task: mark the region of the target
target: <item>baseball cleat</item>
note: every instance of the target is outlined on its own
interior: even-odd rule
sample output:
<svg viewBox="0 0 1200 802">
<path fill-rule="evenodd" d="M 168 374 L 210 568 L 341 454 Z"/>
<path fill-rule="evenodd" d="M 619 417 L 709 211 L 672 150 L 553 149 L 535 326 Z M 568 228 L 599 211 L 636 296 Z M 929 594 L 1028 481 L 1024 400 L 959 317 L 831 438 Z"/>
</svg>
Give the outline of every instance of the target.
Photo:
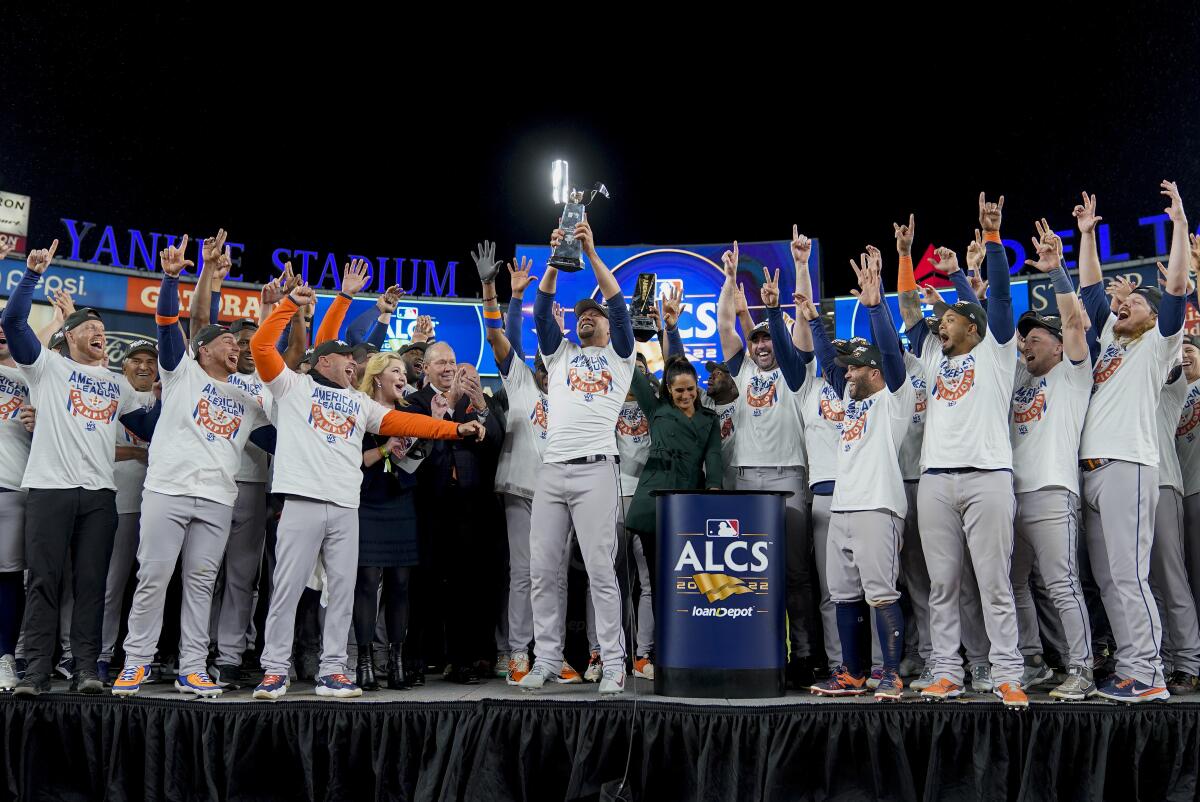
<svg viewBox="0 0 1200 802">
<path fill-rule="evenodd" d="M 590 656 L 589 663 L 583 675 L 585 681 L 594 683 L 600 681 L 603 671 L 603 665 L 598 651 L 592 651 Z"/>
<path fill-rule="evenodd" d="M 1168 692 L 1172 695 L 1188 695 L 1196 693 L 1200 683 L 1200 679 L 1197 675 L 1178 670 L 1173 672 L 1167 677 L 1166 684 Z"/>
<path fill-rule="evenodd" d="M 523 652 L 513 652 L 510 658 L 508 672 L 506 678 L 506 684 L 513 686 L 517 686 L 525 675 L 529 673 L 530 669 L 529 659 L 527 653 Z"/>
<path fill-rule="evenodd" d="M 1077 665 L 1071 665 L 1068 670 L 1067 678 L 1048 693 L 1052 698 L 1069 701 L 1083 701 L 1096 692 L 1096 686 L 1092 679 L 1092 672 L 1083 666 Z"/>
<path fill-rule="evenodd" d="M 1029 701 L 1026 694 L 1019 683 L 1007 683 L 1002 683 L 992 691 L 996 696 L 1001 699 L 1005 707 L 1011 709 L 1028 709 Z"/>
<path fill-rule="evenodd" d="M 600 684 L 599 693 L 602 695 L 614 695 L 623 693 L 625 689 L 625 673 L 623 668 L 607 669 L 603 672 L 603 676 Z"/>
<path fill-rule="evenodd" d="M 14 657 L 10 654 L 0 656 L 0 690 L 10 690 L 14 689 L 19 681 L 16 671 Z"/>
<path fill-rule="evenodd" d="M 963 693 L 963 687 L 954 683 L 948 678 L 943 677 L 938 679 L 931 685 L 921 692 L 921 697 L 926 699 L 939 700 L 944 700 L 961 697 Z"/>
<path fill-rule="evenodd" d="M 878 687 L 884 674 L 882 667 L 873 667 L 866 681 L 867 688 L 874 689 Z"/>
<path fill-rule="evenodd" d="M 510 661 L 510 654 L 507 652 L 498 652 L 494 666 L 493 673 L 496 678 L 507 678 Z"/>
<path fill-rule="evenodd" d="M 1032 689 L 1054 679 L 1054 672 L 1046 663 L 1040 654 L 1025 658 L 1025 664 L 1021 680 L 1022 687 L 1026 689 Z"/>
<path fill-rule="evenodd" d="M 551 678 L 551 681 L 560 684 L 580 684 L 584 681 L 579 673 L 568 663 L 564 661 L 559 674 Z"/>
<path fill-rule="evenodd" d="M 869 690 L 866 686 L 866 679 L 862 677 L 856 677 L 851 674 L 846 666 L 842 665 L 837 667 L 830 678 L 810 686 L 810 691 L 814 694 L 824 696 L 852 696 L 865 694 Z"/>
<path fill-rule="evenodd" d="M 903 683 L 897 672 L 885 670 L 881 672 L 881 676 L 874 693 L 874 698 L 878 700 L 885 700 L 896 701 L 901 699 L 903 695 Z"/>
<path fill-rule="evenodd" d="M 648 656 L 643 656 L 635 659 L 633 672 L 634 676 L 650 680 L 654 680 L 654 666 Z"/>
<path fill-rule="evenodd" d="M 175 689 L 183 693 L 191 694 L 199 698 L 214 698 L 220 696 L 224 690 L 212 680 L 206 672 L 194 672 L 186 675 L 178 675 L 175 684 Z"/>
<path fill-rule="evenodd" d="M 924 690 L 935 683 L 936 679 L 930 666 L 927 663 L 922 669 L 918 678 L 911 682 L 910 686 L 913 690 L 920 691 Z"/>
<path fill-rule="evenodd" d="M 1147 685 L 1133 679 L 1124 679 L 1114 676 L 1111 681 L 1105 683 L 1096 689 L 1096 695 L 1114 701 L 1130 703 L 1137 703 L 1149 701 L 1165 701 L 1171 697 L 1166 687 Z"/>
<path fill-rule="evenodd" d="M 112 688 L 112 694 L 116 696 L 130 696 L 136 694 L 140 689 L 141 685 L 145 683 L 150 672 L 150 665 L 146 664 L 128 667 L 124 669 L 114 682 Z"/>
<path fill-rule="evenodd" d="M 546 682 L 552 678 L 553 674 L 550 670 L 543 665 L 535 663 L 532 668 L 517 684 L 521 689 L 531 691 L 541 689 Z"/>
<path fill-rule="evenodd" d="M 269 674 L 264 675 L 262 682 L 255 689 L 253 693 L 253 698 L 257 700 L 276 700 L 285 694 L 289 683 L 288 678 L 286 674 Z"/>
<path fill-rule="evenodd" d="M 971 690 L 976 693 L 989 693 L 993 691 L 994 685 L 991 674 L 991 666 L 988 664 L 981 664 L 973 667 L 971 671 Z"/>
<path fill-rule="evenodd" d="M 315 692 L 317 696 L 328 696 L 336 698 L 345 698 L 358 697 L 362 695 L 362 689 L 351 681 L 344 673 L 334 673 L 319 677 L 316 683 Z"/>
</svg>

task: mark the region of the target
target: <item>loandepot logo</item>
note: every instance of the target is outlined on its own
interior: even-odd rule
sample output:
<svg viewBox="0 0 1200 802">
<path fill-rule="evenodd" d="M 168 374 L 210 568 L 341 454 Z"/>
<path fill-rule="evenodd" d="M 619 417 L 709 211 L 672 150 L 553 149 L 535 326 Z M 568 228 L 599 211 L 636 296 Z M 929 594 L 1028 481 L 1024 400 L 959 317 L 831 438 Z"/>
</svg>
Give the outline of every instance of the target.
<svg viewBox="0 0 1200 802">
<path fill-rule="evenodd" d="M 692 608 L 691 617 L 706 617 L 730 619 L 734 619 L 743 617 L 750 618 L 754 613 L 755 609 L 752 607 L 741 608 L 729 607 L 701 607 L 697 606 Z"/>
</svg>

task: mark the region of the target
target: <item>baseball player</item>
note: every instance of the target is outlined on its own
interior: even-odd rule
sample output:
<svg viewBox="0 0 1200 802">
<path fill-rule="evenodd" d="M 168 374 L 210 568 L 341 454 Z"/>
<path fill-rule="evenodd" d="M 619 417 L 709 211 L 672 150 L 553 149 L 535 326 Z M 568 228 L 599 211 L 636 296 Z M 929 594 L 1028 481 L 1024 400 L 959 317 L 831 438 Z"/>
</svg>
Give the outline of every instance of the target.
<svg viewBox="0 0 1200 802">
<path fill-rule="evenodd" d="M 1184 489 L 1185 534 L 1184 538 L 1186 561 L 1193 599 L 1200 606 L 1200 337 L 1187 337 L 1183 346 L 1182 367 L 1188 385 L 1181 415 L 1175 431 L 1175 444 L 1180 463 Z"/>
<path fill-rule="evenodd" d="M 745 345 L 734 326 L 737 301 L 738 243 L 722 256 L 725 279 L 718 302 L 718 327 L 725 359 L 736 379 L 739 394 L 733 422 L 739 434 L 734 446 L 733 467 L 737 469 L 736 490 L 771 490 L 792 492 L 786 500 L 787 585 L 786 598 L 791 656 L 787 668 L 788 683 L 795 688 L 809 687 L 814 679 L 807 662 L 810 652 L 807 629 L 812 595 L 808 568 L 811 552 L 806 496 L 807 463 L 803 438 L 803 425 L 798 402 L 803 385 L 793 388 L 782 377 L 766 321 L 748 331 Z M 815 364 L 809 357 L 804 377 L 805 384 L 815 376 Z"/>
<path fill-rule="evenodd" d="M 635 347 L 632 324 L 618 283 L 596 253 L 592 231 L 586 219 L 574 228 L 607 305 L 602 306 L 589 298 L 575 304 L 577 345 L 564 337 L 552 314 L 558 271 L 548 266 L 541 280 L 534 309 L 539 348 L 547 364 L 551 416 L 548 431 L 548 441 L 533 501 L 531 527 L 531 564 L 534 635 L 539 654 L 529 673 L 520 682 L 520 688 L 539 689 L 561 671 L 565 609 L 558 591 L 558 578 L 569 542 L 569 530 L 573 524 L 588 575 L 604 669 L 599 690 L 604 695 L 623 693 L 625 685 L 625 646 L 621 620 L 622 602 L 614 565 L 618 547 L 617 525 L 620 518 L 620 476 L 616 463 L 615 425 L 632 381 Z M 564 236 L 560 228 L 552 236 L 552 247 Z"/>
<path fill-rule="evenodd" d="M 104 692 L 95 669 L 100 646 L 105 582 L 116 524 L 113 427 L 122 424 L 146 433 L 134 418 L 153 402 L 153 396 L 136 393 L 126 380 L 108 369 L 104 323 L 95 309 L 78 309 L 63 322 L 69 359 L 41 346 L 27 322 L 33 294 L 57 247 L 56 239 L 49 249 L 35 249 L 28 256 L 26 273 L 12 294 L 0 320 L 11 353 L 28 388 L 30 405 L 40 411 L 22 484 L 28 491 L 25 507 L 25 559 L 29 574 L 24 622 L 27 670 L 13 693 L 33 697 L 48 689 L 66 554 L 72 553 L 74 604 L 70 635 L 75 664 L 71 688 L 90 695 Z"/>
<path fill-rule="evenodd" d="M 1023 340 L 1013 390 L 1010 428 L 1016 501 L 1015 536 L 1010 575 L 1018 606 L 1033 608 L 1029 577 L 1035 564 L 1044 580 L 1068 638 L 1068 677 L 1050 693 L 1055 699 L 1083 700 L 1094 692 L 1090 624 L 1078 575 L 1078 461 L 1079 439 L 1091 391 L 1091 360 L 1084 331 L 1082 310 L 1062 263 L 1061 241 L 1044 221 L 1037 224 L 1039 236 L 1033 240 L 1038 259 L 1025 262 L 1051 278 L 1061 317 L 1047 317 L 1031 311 L 1021 316 L 1017 328 Z M 1027 689 L 1044 683 L 1054 676 L 1041 655 L 1040 639 L 1034 614 L 1031 627 L 1021 627 L 1019 635 L 1026 666 L 1022 682 Z"/>
<path fill-rule="evenodd" d="M 1102 285 L 1094 232 L 1097 221 L 1095 197 L 1086 195 L 1074 211 L 1081 234 L 1079 272 L 1083 302 L 1100 340 L 1101 353 L 1093 372 L 1093 392 L 1084 425 L 1079 454 L 1083 478 L 1083 507 L 1089 556 L 1117 644 L 1116 672 L 1096 688 L 1104 698 L 1133 703 L 1168 698 L 1160 650 L 1163 629 L 1148 581 L 1158 493 L 1159 451 L 1154 421 L 1165 377 L 1179 358 L 1182 343 L 1188 256 L 1187 222 L 1179 192 L 1172 182 L 1162 181 L 1162 194 L 1169 198 L 1173 233 L 1164 293 L 1156 287 L 1138 287 L 1123 300 L 1114 315 Z"/>
<path fill-rule="evenodd" d="M 26 423 L 33 409 L 28 406 L 29 390 L 9 350 L 6 336 L 0 331 L 0 690 L 12 690 L 18 682 L 14 657 L 25 599 L 24 576 L 24 523 L 25 495 L 21 483 L 30 452 L 31 435 Z"/>
<path fill-rule="evenodd" d="M 141 535 L 138 547 L 138 581 L 128 622 L 124 669 L 113 683 L 114 696 L 135 695 L 147 679 L 163 621 L 163 602 L 176 564 L 181 561 L 182 589 L 178 675 L 174 687 L 182 693 L 202 697 L 219 696 L 223 689 L 207 675 L 209 618 L 212 596 L 230 532 L 230 522 L 238 491 L 234 478 L 240 465 L 242 452 L 254 431 L 271 425 L 255 398 L 224 380 L 237 368 L 238 348 L 235 336 L 221 326 L 207 325 L 193 336 L 194 359 L 190 358 L 179 325 L 179 274 L 192 263 L 184 257 L 186 236 L 179 246 L 169 246 L 159 253 L 164 275 L 157 304 L 158 354 L 163 387 L 163 407 L 151 447 L 141 509 Z"/>
<path fill-rule="evenodd" d="M 811 687 L 817 695 L 844 696 L 868 693 L 866 663 L 858 658 L 861 627 L 869 624 L 869 610 L 874 609 L 883 653 L 881 677 L 874 693 L 876 699 L 899 700 L 904 686 L 898 672 L 904 644 L 904 626 L 897 585 L 907 500 L 899 464 L 899 452 L 911 422 L 916 396 L 905 368 L 899 341 L 881 294 L 879 252 L 871 246 L 861 258 L 862 267 L 851 261 L 859 281 L 858 302 L 869 312 L 875 345 L 856 339 L 854 347 L 838 354 L 822 328 L 810 327 L 823 372 L 835 390 L 842 390 L 844 414 L 838 426 L 836 481 L 831 502 L 825 570 L 831 598 L 835 606 L 842 660 L 828 679 Z M 778 290 L 769 282 L 762 289 L 774 340 L 782 346 L 786 333 L 778 307 Z M 817 319 L 816 311 L 809 301 L 799 313 L 808 321 Z"/>
<path fill-rule="evenodd" d="M 132 572 L 138 547 L 141 503 L 147 468 L 149 443 L 124 427 L 113 427 L 116 438 L 114 473 L 117 488 L 115 501 L 118 520 L 106 581 L 101 648 L 97 666 L 98 676 L 105 685 L 110 683 L 109 670 L 123 617 L 127 585 Z M 155 342 L 142 339 L 132 342 L 123 359 L 122 366 L 125 377 L 138 392 L 149 392 L 158 378 L 158 350 Z"/>
<path fill-rule="evenodd" d="M 273 490 L 287 497 L 278 529 L 272 596 L 265 629 L 265 646 L 261 660 L 265 675 L 253 693 L 256 699 L 276 700 L 286 692 L 297 602 L 321 555 L 324 563 L 329 601 L 325 611 L 323 645 L 316 694 L 338 698 L 358 696 L 363 692 L 344 675 L 358 560 L 358 507 L 361 482 L 362 438 L 365 430 L 387 436 L 450 439 L 471 435 L 482 438 L 485 430 L 478 422 L 459 424 L 387 409 L 350 386 L 356 371 L 350 344 L 335 340 L 320 341 L 325 331 L 336 331 L 356 291 L 366 284 L 366 265 L 357 261 L 347 268 L 341 291 L 327 314 L 328 326 L 323 322 L 309 373 L 302 375 L 287 368 L 276 349 L 276 340 L 298 307 L 315 301 L 315 293 L 308 286 L 292 290 L 251 338 L 256 367 L 274 399 L 278 441 L 274 464 Z"/>
<path fill-rule="evenodd" d="M 970 300 L 935 308 L 941 320 L 936 342 L 916 328 L 915 345 L 924 364 L 930 389 L 922 451 L 923 474 L 918 487 L 918 516 L 930 580 L 930 622 L 934 684 L 922 691 L 925 698 L 944 699 L 960 696 L 963 690 L 963 670 L 958 651 L 961 640 L 960 597 L 964 559 L 972 562 L 980 589 L 990 650 L 994 693 L 1010 708 L 1024 708 L 1029 703 L 1020 683 L 1024 665 L 1018 647 L 1015 605 L 1008 573 L 1013 540 L 1012 526 L 1014 509 L 1011 446 L 1007 431 L 1016 356 L 1008 260 L 999 235 L 1003 202 L 989 203 L 982 192 L 979 198 L 979 216 L 985 242 L 987 271 L 991 294 L 988 313 Z M 942 261 L 954 256 L 943 248 Z"/>
</svg>

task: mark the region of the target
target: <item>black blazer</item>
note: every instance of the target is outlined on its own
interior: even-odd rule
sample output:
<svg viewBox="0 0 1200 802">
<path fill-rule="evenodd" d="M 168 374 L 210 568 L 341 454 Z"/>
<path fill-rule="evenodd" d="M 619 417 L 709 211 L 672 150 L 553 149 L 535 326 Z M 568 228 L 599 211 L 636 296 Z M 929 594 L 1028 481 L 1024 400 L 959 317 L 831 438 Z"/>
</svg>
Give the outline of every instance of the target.
<svg viewBox="0 0 1200 802">
<path fill-rule="evenodd" d="M 489 414 L 482 421 L 487 431 L 484 441 L 466 440 L 429 440 L 426 446 L 427 456 L 416 472 L 418 483 L 423 487 L 439 490 L 455 484 L 465 489 L 493 489 L 487 485 L 490 477 L 494 482 L 494 471 L 488 471 L 489 464 L 494 465 L 504 438 L 504 432 L 495 414 Z M 403 411 L 431 415 L 432 399 L 437 391 L 429 385 L 406 398 L 410 406 Z M 448 418 L 459 424 L 480 419 L 473 409 L 469 411 L 470 400 L 464 395 Z"/>
</svg>

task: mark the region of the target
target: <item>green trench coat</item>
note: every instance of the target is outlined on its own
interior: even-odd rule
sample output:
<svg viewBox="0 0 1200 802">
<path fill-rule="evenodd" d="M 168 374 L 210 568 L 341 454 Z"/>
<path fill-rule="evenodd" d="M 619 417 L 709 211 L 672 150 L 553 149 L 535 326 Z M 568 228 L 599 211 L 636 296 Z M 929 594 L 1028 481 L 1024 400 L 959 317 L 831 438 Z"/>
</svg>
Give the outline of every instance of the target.
<svg viewBox="0 0 1200 802">
<path fill-rule="evenodd" d="M 631 390 L 648 421 L 651 443 L 648 459 L 642 471 L 626 520 L 627 528 L 649 533 L 656 532 L 656 500 L 650 493 L 655 490 L 720 489 L 723 472 L 719 419 L 710 409 L 698 407 L 693 417 L 689 418 L 668 402 L 660 400 L 640 370 L 635 370 Z"/>
</svg>

